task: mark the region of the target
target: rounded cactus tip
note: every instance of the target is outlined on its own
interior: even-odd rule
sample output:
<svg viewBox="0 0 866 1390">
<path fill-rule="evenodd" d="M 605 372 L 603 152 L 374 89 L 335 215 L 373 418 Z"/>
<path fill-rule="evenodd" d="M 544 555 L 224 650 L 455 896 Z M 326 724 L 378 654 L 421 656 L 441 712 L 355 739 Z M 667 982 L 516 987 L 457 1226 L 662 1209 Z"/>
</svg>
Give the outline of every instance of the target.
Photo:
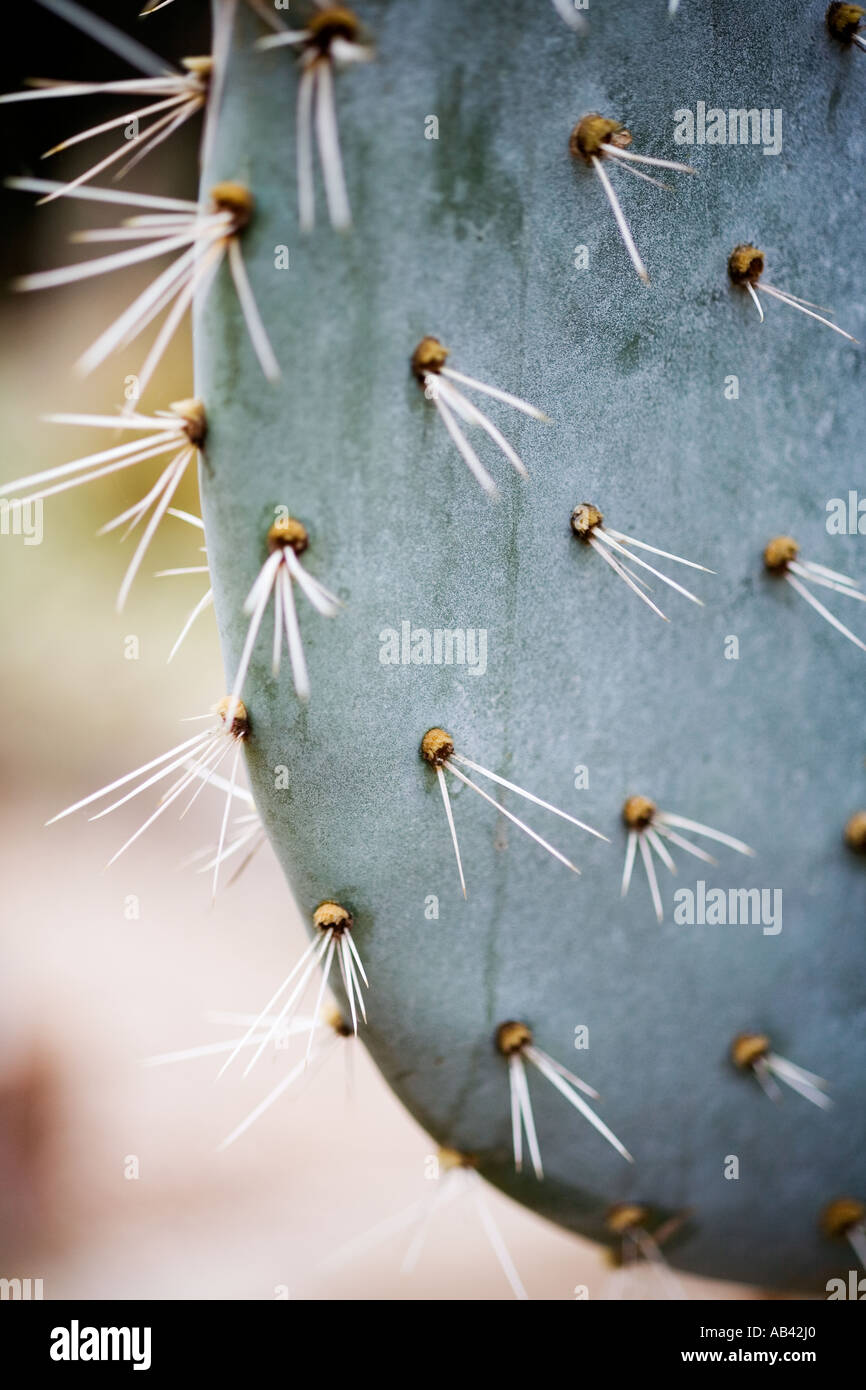
<svg viewBox="0 0 866 1390">
<path fill-rule="evenodd" d="M 352 916 L 346 908 L 332 900 L 325 900 L 318 905 L 313 913 L 313 923 L 322 933 L 330 931 L 338 935 L 347 930 L 351 929 L 353 922 Z"/>
<path fill-rule="evenodd" d="M 615 1204 L 608 1209 L 605 1218 L 605 1225 L 612 1234 L 621 1235 L 646 1225 L 648 1218 L 648 1209 L 639 1203 L 623 1202 Z"/>
<path fill-rule="evenodd" d="M 632 138 L 631 134 L 619 121 L 592 112 L 584 115 L 572 130 L 569 141 L 569 150 L 573 156 L 582 158 L 587 162 L 591 162 L 592 157 L 602 154 L 605 143 L 621 148 L 626 148 L 631 144 Z"/>
<path fill-rule="evenodd" d="M 743 285 L 749 284 L 753 286 L 757 284 L 764 269 L 765 260 L 763 252 L 753 245 L 746 243 L 736 245 L 728 258 L 728 271 L 730 278 L 734 284 Z"/>
<path fill-rule="evenodd" d="M 411 363 L 412 372 L 420 383 L 424 384 L 426 374 L 431 372 L 436 373 L 441 371 L 449 355 L 449 351 L 436 337 L 428 335 L 421 339 L 412 354 Z"/>
<path fill-rule="evenodd" d="M 603 515 L 599 509 L 589 502 L 584 502 L 579 504 L 573 509 L 570 520 L 571 528 L 574 534 L 580 539 L 588 540 L 593 529 L 603 523 Z"/>
<path fill-rule="evenodd" d="M 496 1031 L 495 1038 L 496 1047 L 503 1056 L 508 1057 L 518 1054 L 527 1046 L 532 1044 L 533 1038 L 532 1032 L 526 1024 L 520 1021 L 508 1020 L 499 1025 Z"/>
<path fill-rule="evenodd" d="M 782 535 L 774 538 L 766 545 L 763 556 L 766 569 L 772 573 L 782 573 L 791 561 L 795 560 L 799 552 L 799 547 L 796 541 L 790 536 Z"/>
<path fill-rule="evenodd" d="M 422 758 L 433 766 L 442 766 L 454 752 L 454 743 L 451 735 L 444 729 L 437 727 L 433 727 L 426 732 L 421 742 L 420 751 Z"/>
<path fill-rule="evenodd" d="M 861 6 L 844 3 L 835 0 L 829 6 L 826 13 L 826 24 L 831 34 L 836 38 L 842 41 L 851 42 L 858 32 L 866 11 Z"/>
<path fill-rule="evenodd" d="M 861 1224 L 866 1218 L 866 1205 L 857 1199 L 849 1197 L 842 1197 L 831 1202 L 823 1209 L 820 1219 L 820 1226 L 825 1235 L 832 1238 L 845 1238 L 852 1229 Z"/>
<path fill-rule="evenodd" d="M 209 197 L 213 210 L 230 214 L 232 221 L 232 232 L 237 233 L 247 226 L 251 219 L 254 207 L 254 199 L 250 190 L 240 182 L 226 180 L 218 183 L 211 188 Z"/>
<path fill-rule="evenodd" d="M 218 703 L 216 707 L 216 713 L 226 728 L 226 732 L 236 739 L 244 739 L 249 735 L 251 727 L 247 709 L 243 702 L 236 696 L 226 695 Z"/>
<path fill-rule="evenodd" d="M 204 442 L 207 432 L 207 419 L 204 405 L 200 400 L 193 398 L 187 398 L 170 403 L 169 410 L 184 422 L 185 431 L 192 445 L 201 446 Z"/>
<path fill-rule="evenodd" d="M 301 522 L 290 516 L 286 516 L 271 524 L 267 534 L 267 542 L 269 554 L 281 549 L 289 548 L 299 555 L 307 549 L 309 542 L 308 532 Z"/>
<path fill-rule="evenodd" d="M 743 1033 L 736 1036 L 731 1045 L 731 1057 L 735 1066 L 744 1070 L 749 1068 L 766 1056 L 770 1048 L 770 1038 L 766 1035 L 755 1033 Z"/>
<path fill-rule="evenodd" d="M 849 847 L 857 853 L 866 854 L 866 810 L 861 810 L 854 813 L 847 822 L 845 829 L 845 840 Z"/>
<path fill-rule="evenodd" d="M 657 809 L 655 803 L 641 794 L 628 797 L 622 808 L 622 816 L 625 824 L 634 830 L 644 829 L 651 823 Z"/>
</svg>

